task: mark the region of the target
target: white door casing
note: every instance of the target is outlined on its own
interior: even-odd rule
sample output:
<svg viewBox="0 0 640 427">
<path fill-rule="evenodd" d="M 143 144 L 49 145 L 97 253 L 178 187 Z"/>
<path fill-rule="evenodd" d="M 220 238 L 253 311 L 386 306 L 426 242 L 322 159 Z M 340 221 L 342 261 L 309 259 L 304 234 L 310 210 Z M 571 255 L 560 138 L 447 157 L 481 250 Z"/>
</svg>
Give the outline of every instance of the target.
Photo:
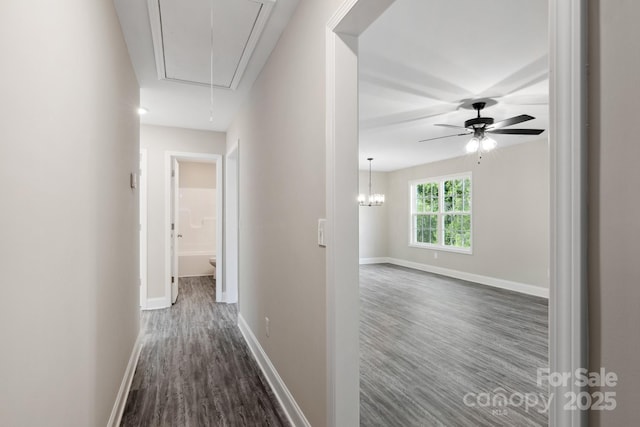
<svg viewBox="0 0 640 427">
<path fill-rule="evenodd" d="M 226 257 L 225 282 L 225 302 L 230 303 L 234 303 L 238 302 L 238 287 L 239 283 L 238 279 L 239 245 L 239 199 L 238 195 L 239 185 L 239 143 L 227 154 L 225 168 L 225 253 Z"/>
<path fill-rule="evenodd" d="M 344 427 L 359 425 L 358 312 L 359 301 L 358 282 L 358 220 L 356 199 L 358 192 L 358 107 L 358 64 L 357 37 L 391 5 L 394 0 L 345 0 L 326 26 L 326 181 L 327 251 L 326 255 L 327 289 L 327 421 L 329 426 Z M 549 319 L 551 372 L 567 373 L 586 366 L 587 345 L 586 256 L 585 232 L 586 220 L 585 176 L 586 130 L 586 0 L 550 0 L 550 124 L 551 194 L 551 273 Z M 577 427 L 586 425 L 586 411 L 565 410 L 564 406 L 571 396 L 583 390 L 571 382 L 567 387 L 550 389 L 554 396 L 549 413 L 549 425 L 553 427 Z"/>
<path fill-rule="evenodd" d="M 171 272 L 171 303 L 174 304 L 177 300 L 179 289 L 178 290 L 179 274 L 179 240 L 181 236 L 179 228 L 179 183 L 179 172 L 180 164 L 177 158 L 173 158 L 172 163 L 171 180 L 172 184 L 171 191 Z"/>
</svg>

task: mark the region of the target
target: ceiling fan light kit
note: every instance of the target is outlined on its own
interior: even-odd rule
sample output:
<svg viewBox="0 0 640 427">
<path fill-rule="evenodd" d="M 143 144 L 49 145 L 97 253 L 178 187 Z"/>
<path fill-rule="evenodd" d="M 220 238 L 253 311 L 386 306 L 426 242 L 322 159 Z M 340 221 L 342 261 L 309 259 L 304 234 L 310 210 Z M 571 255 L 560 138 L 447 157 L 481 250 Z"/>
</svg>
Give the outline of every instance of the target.
<svg viewBox="0 0 640 427">
<path fill-rule="evenodd" d="M 478 137 L 474 136 L 466 145 L 466 149 L 467 153 L 474 153 L 479 151 L 488 152 L 492 150 L 497 147 L 497 142 L 493 139 L 485 135 L 486 136 Z"/>
<path fill-rule="evenodd" d="M 492 117 L 482 117 L 480 113 L 488 103 L 484 102 L 476 102 L 472 104 L 473 109 L 477 111 L 477 116 L 464 122 L 464 127 L 445 124 L 435 124 L 438 126 L 459 129 L 465 132 L 445 136 L 426 139 L 418 142 L 423 142 L 452 137 L 468 135 L 473 133 L 473 137 L 465 146 L 467 153 L 480 153 L 490 151 L 497 147 L 497 142 L 486 134 L 526 135 L 540 135 L 545 129 L 503 129 L 503 128 L 534 119 L 534 117 L 526 114 L 519 115 L 496 123 Z"/>
<path fill-rule="evenodd" d="M 467 153 L 472 153 L 476 152 L 479 148 L 480 146 L 480 142 L 478 138 L 474 136 L 466 145 L 466 149 Z"/>
<path fill-rule="evenodd" d="M 483 140 L 482 141 L 482 150 L 485 151 L 490 151 L 497 147 L 497 142 L 493 139 L 489 137 L 485 136 Z"/>
</svg>

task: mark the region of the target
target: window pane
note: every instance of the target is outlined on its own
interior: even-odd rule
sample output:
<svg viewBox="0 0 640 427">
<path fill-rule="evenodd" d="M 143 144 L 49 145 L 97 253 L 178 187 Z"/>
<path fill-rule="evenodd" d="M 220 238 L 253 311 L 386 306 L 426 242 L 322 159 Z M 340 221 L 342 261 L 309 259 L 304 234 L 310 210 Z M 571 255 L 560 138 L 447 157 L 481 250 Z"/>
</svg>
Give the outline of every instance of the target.
<svg viewBox="0 0 640 427">
<path fill-rule="evenodd" d="M 460 203 L 457 196 L 457 183 L 460 180 L 449 180 L 444 182 L 444 204 L 445 202 L 444 210 L 447 212 L 458 210 L 458 206 Z"/>
<path fill-rule="evenodd" d="M 437 215 L 415 215 L 414 220 L 415 221 L 414 234 L 413 238 L 416 243 L 422 243 L 437 244 Z"/>
<path fill-rule="evenodd" d="M 425 240 L 432 244 L 437 244 L 437 223 L 438 215 L 430 215 L 425 218 Z"/>
<path fill-rule="evenodd" d="M 416 212 L 438 212 L 438 184 L 430 182 L 430 183 L 416 185 L 416 192 L 415 196 L 416 200 Z"/>
<path fill-rule="evenodd" d="M 453 246 L 453 239 L 456 233 L 455 226 L 453 223 L 455 216 L 451 215 L 446 215 L 444 219 L 444 244 L 448 246 Z"/>
<path fill-rule="evenodd" d="M 470 215 L 466 214 L 460 215 L 453 215 L 446 215 L 444 219 L 445 229 L 444 240 L 444 244 L 450 246 L 466 248 L 472 247 L 470 238 L 471 234 L 471 222 Z"/>
<path fill-rule="evenodd" d="M 471 206 L 471 182 L 468 178 L 464 180 L 463 191 L 463 208 L 462 210 L 466 212 L 470 212 Z"/>
<path fill-rule="evenodd" d="M 470 185 L 470 181 L 467 177 L 466 179 L 457 179 L 444 181 L 444 212 L 466 212 L 470 211 L 471 202 Z"/>
<path fill-rule="evenodd" d="M 463 211 L 463 180 L 455 180 L 453 181 L 454 185 L 454 210 L 457 211 Z"/>
<path fill-rule="evenodd" d="M 431 212 L 438 212 L 439 210 L 439 185 L 436 183 L 431 183 L 430 185 L 432 198 L 432 202 L 431 207 L 432 207 Z"/>
<path fill-rule="evenodd" d="M 416 213 L 422 211 L 422 204 L 424 189 L 422 184 L 417 184 L 414 189 L 415 204 L 414 208 Z"/>
<path fill-rule="evenodd" d="M 462 229 L 466 231 L 471 229 L 471 216 L 469 215 L 462 215 Z"/>
<path fill-rule="evenodd" d="M 416 215 L 412 215 L 411 222 L 412 239 L 413 241 L 417 241 L 417 217 Z"/>
<path fill-rule="evenodd" d="M 438 183 L 425 183 L 415 185 L 415 213 L 421 213 L 438 212 Z"/>
<path fill-rule="evenodd" d="M 434 230 L 437 230 L 438 226 L 438 219 L 437 215 L 431 215 L 430 218 L 430 228 Z"/>
</svg>

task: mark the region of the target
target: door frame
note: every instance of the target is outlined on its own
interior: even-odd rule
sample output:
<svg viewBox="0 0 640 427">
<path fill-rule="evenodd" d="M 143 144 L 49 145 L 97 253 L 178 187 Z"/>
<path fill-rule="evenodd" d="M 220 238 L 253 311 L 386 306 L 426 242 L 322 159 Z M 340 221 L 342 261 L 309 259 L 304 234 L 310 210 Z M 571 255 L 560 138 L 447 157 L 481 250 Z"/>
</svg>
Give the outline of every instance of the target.
<svg viewBox="0 0 640 427">
<path fill-rule="evenodd" d="M 148 218 L 147 214 L 148 208 L 148 185 L 147 181 L 148 167 L 148 152 L 146 148 L 141 148 L 139 162 L 139 215 L 140 223 L 139 236 L 140 270 L 139 274 L 140 282 L 140 308 L 145 311 L 148 306 L 147 301 L 148 297 L 147 292 L 148 270 L 148 242 L 147 238 L 148 234 Z"/>
<path fill-rule="evenodd" d="M 223 247 L 223 225 L 224 221 L 223 198 L 224 185 L 223 176 L 223 170 L 224 168 L 222 155 L 216 154 L 187 152 L 165 151 L 164 155 L 165 159 L 165 169 L 164 173 L 165 181 L 164 187 L 165 191 L 165 195 L 164 199 L 165 203 L 164 209 L 165 227 L 165 307 L 171 307 L 171 264 L 173 261 L 171 257 L 171 203 L 172 191 L 171 172 L 174 159 L 178 161 L 207 162 L 216 164 L 216 276 L 216 302 L 221 302 L 224 276 L 223 273 L 224 258 Z"/>
<path fill-rule="evenodd" d="M 179 255 L 178 251 L 179 245 L 180 230 L 178 226 L 179 213 L 180 205 L 178 196 L 180 187 L 180 162 L 177 157 L 172 157 L 171 168 L 171 183 L 170 206 L 170 222 L 172 225 L 170 231 L 171 238 L 169 251 L 171 258 L 170 272 L 171 282 L 170 299 L 172 305 L 177 301 L 179 291 L 178 287 L 179 281 Z M 176 291 L 175 298 L 173 292 L 174 288 Z"/>
<path fill-rule="evenodd" d="M 230 303 L 239 303 L 239 222 L 240 218 L 239 191 L 239 142 L 227 152 L 225 166 L 225 240 L 224 238 L 226 259 L 225 270 L 225 302 Z M 235 203 L 230 203 L 231 198 L 235 198 Z"/>
<path fill-rule="evenodd" d="M 392 4 L 395 0 L 346 0 L 328 22 L 326 30 L 326 192 L 327 240 L 326 264 L 327 316 L 327 424 L 336 427 L 359 425 L 359 372 L 358 209 L 356 201 L 358 190 L 358 36 Z M 549 320 L 549 359 L 551 372 L 572 372 L 587 366 L 586 217 L 586 70 L 587 0 L 549 0 L 550 86 L 550 170 L 551 198 L 550 233 L 551 241 Z M 555 395 L 549 413 L 549 426 L 577 427 L 586 425 L 587 411 L 564 411 L 567 392 L 579 393 L 583 389 L 570 382 L 565 386 L 550 389 Z"/>
</svg>

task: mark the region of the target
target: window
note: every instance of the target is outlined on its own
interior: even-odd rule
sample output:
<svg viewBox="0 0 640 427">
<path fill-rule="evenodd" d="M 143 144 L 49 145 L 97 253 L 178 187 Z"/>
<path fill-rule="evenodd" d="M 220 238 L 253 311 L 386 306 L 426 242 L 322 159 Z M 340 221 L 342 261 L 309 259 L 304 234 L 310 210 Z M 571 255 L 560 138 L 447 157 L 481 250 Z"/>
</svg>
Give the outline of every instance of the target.
<svg viewBox="0 0 640 427">
<path fill-rule="evenodd" d="M 470 252 L 471 248 L 471 202 L 472 198 L 471 187 L 471 174 L 456 176 L 427 179 L 413 182 L 410 186 L 411 196 L 411 237 L 410 244 L 414 246 L 455 250 Z"/>
</svg>

